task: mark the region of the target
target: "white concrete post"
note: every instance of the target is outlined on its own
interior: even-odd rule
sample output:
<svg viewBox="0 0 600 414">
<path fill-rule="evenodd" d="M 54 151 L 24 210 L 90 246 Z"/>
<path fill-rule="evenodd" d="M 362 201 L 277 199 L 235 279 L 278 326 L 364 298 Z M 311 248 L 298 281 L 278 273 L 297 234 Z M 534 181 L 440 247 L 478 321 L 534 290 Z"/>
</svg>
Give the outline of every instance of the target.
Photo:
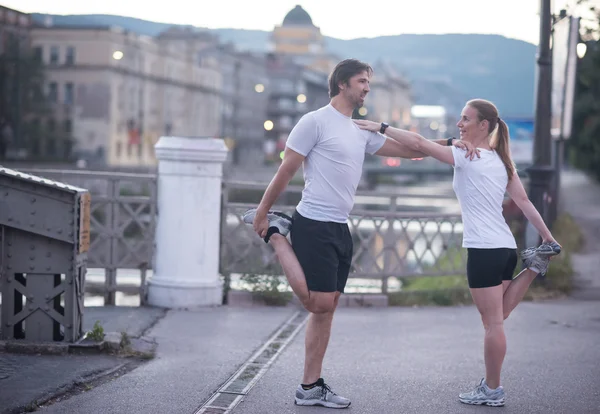
<svg viewBox="0 0 600 414">
<path fill-rule="evenodd" d="M 158 212 L 155 245 L 154 270 L 153 275 L 148 281 L 148 303 L 154 306 L 172 308 L 218 305 L 222 304 L 222 284 L 219 277 L 222 166 L 227 156 L 227 149 L 222 139 L 202 138 L 161 137 L 155 146 L 155 151 L 158 162 Z"/>
</svg>

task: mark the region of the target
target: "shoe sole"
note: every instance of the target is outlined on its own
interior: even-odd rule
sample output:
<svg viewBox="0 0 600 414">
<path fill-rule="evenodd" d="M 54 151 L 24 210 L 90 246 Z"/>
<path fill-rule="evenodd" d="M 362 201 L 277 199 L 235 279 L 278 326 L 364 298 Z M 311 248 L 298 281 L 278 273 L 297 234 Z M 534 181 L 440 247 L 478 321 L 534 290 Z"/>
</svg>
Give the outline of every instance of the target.
<svg viewBox="0 0 600 414">
<path fill-rule="evenodd" d="M 554 256 L 560 254 L 561 251 L 559 250 L 551 250 L 547 251 L 537 251 L 536 254 L 540 256 Z"/>
<path fill-rule="evenodd" d="M 269 213 L 285 219 L 291 222 L 293 222 L 293 218 L 285 214 L 280 212 L 273 211 Z"/>
<path fill-rule="evenodd" d="M 291 223 L 293 223 L 293 218 L 281 212 L 269 211 L 268 214 L 271 214 L 287 220 Z M 253 220 L 251 221 L 247 218 L 249 217 L 253 214 L 255 214 L 254 210 L 252 214 L 247 214 L 247 212 L 242 215 L 242 221 L 246 224 L 253 224 Z M 254 218 L 254 216 L 251 217 Z"/>
<path fill-rule="evenodd" d="M 555 251 L 557 250 L 545 251 L 541 251 L 533 250 L 535 251 L 524 253 L 522 251 L 521 256 L 522 260 L 526 260 L 531 258 L 537 255 L 537 256 L 544 257 L 556 256 L 556 255 L 560 254 L 561 250 Z"/>
<path fill-rule="evenodd" d="M 476 401 L 466 400 L 459 398 L 459 402 L 470 405 L 484 405 L 492 407 L 501 407 L 505 405 L 505 401 L 504 400 L 500 401 L 490 401 L 492 400 Z"/>
<path fill-rule="evenodd" d="M 304 400 L 296 398 L 295 399 L 295 404 L 301 406 L 320 406 L 328 408 L 342 409 L 347 408 L 352 404 L 348 402 L 348 405 L 342 405 L 320 400 Z"/>
</svg>

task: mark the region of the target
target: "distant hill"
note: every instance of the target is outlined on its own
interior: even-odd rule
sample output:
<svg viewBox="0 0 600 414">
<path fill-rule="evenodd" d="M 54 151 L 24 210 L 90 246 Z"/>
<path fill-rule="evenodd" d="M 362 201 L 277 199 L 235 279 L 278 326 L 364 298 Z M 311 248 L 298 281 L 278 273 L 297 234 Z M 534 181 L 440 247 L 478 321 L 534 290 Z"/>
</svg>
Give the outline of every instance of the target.
<svg viewBox="0 0 600 414">
<path fill-rule="evenodd" d="M 533 113 L 534 81 L 536 46 L 526 42 L 497 35 L 467 34 L 421 35 L 406 34 L 402 35 L 346 40 L 326 37 L 327 49 L 341 58 L 354 57 L 373 63 L 383 59 L 395 64 L 413 84 L 414 96 L 417 104 L 445 104 L 453 110 L 460 110 L 466 99 L 479 97 L 492 100 L 497 104 L 503 116 L 531 117 Z M 128 17 L 108 15 L 51 15 L 54 25 L 84 26 L 101 25 L 114 25 L 140 34 L 155 36 L 172 25 Z M 206 29 L 218 35 L 223 42 L 232 42 L 239 50 L 265 51 L 270 33 L 265 31 L 234 29 Z M 42 24 L 46 15 L 33 14 L 34 20 Z"/>
</svg>

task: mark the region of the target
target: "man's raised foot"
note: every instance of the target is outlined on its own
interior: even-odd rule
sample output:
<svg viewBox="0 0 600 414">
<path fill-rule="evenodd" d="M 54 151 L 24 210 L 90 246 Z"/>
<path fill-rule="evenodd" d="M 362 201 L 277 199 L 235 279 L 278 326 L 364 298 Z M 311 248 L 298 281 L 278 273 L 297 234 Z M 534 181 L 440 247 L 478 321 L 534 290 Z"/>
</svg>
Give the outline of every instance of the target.
<svg viewBox="0 0 600 414">
<path fill-rule="evenodd" d="M 291 229 L 293 220 L 290 216 L 278 211 L 269 211 L 267 214 L 267 218 L 269 227 L 266 235 L 263 240 L 267 243 L 272 235 L 276 233 L 280 234 L 285 237 Z M 254 221 L 257 211 L 256 207 L 248 210 L 241 216 L 244 223 L 252 225 Z"/>
</svg>

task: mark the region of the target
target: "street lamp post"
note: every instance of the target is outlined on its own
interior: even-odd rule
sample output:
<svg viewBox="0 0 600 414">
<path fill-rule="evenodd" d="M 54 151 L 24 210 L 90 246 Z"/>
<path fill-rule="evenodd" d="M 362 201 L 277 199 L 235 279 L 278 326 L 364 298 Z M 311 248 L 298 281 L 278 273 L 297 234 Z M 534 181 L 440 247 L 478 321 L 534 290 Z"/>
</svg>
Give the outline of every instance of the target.
<svg viewBox="0 0 600 414">
<path fill-rule="evenodd" d="M 527 171 L 530 177 L 530 183 L 529 196 L 532 202 L 544 219 L 548 219 L 546 210 L 549 185 L 554 173 L 554 168 L 552 164 L 552 148 L 550 128 L 551 114 L 552 66 L 550 44 L 552 21 L 551 0 L 540 0 L 540 39 L 537 58 L 537 80 L 535 100 L 535 115 L 533 157 L 533 164 Z"/>
</svg>

